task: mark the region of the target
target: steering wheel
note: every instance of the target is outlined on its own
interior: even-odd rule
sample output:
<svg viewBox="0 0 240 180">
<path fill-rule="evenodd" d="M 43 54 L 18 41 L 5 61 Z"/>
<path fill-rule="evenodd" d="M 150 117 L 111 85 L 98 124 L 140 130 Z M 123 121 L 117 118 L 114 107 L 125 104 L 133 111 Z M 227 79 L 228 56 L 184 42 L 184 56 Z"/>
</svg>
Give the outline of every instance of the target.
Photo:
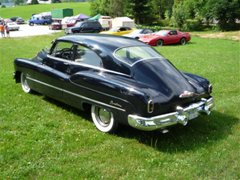
<svg viewBox="0 0 240 180">
<path fill-rule="evenodd" d="M 61 58 L 71 60 L 73 56 L 73 51 L 69 48 L 65 48 L 60 51 L 60 56 Z"/>
</svg>

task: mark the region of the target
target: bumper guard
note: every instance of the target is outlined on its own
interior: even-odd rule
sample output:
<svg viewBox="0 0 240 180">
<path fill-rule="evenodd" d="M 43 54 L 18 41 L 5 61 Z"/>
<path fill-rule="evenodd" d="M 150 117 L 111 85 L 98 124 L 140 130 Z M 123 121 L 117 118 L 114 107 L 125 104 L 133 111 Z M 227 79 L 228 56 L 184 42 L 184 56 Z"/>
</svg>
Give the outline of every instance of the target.
<svg viewBox="0 0 240 180">
<path fill-rule="evenodd" d="M 142 117 L 136 115 L 132 115 L 132 114 L 128 115 L 128 121 L 129 125 L 137 129 L 143 130 L 146 131 L 150 131 L 158 129 L 162 129 L 167 127 L 178 123 L 183 125 L 186 126 L 189 120 L 197 118 L 200 114 L 201 113 L 208 115 L 210 114 L 212 107 L 213 109 L 214 103 L 213 99 L 212 97 L 208 99 L 202 98 L 201 101 L 192 104 L 184 108 L 183 108 L 179 106 L 176 107 L 176 112 L 174 112 L 157 116 L 148 118 Z"/>
</svg>

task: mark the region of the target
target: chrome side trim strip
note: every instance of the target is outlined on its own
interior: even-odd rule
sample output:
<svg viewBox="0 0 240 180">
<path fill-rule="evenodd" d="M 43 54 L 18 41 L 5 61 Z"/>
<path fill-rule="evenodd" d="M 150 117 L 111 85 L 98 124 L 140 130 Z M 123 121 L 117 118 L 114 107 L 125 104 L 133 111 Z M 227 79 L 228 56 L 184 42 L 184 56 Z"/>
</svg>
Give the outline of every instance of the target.
<svg viewBox="0 0 240 180">
<path fill-rule="evenodd" d="M 71 95 L 87 100 L 98 104 L 112 108 L 125 112 L 125 109 L 120 108 L 104 103 L 90 98 L 77 94 L 61 88 L 57 87 L 41 81 L 34 79 L 30 77 L 27 77 L 27 79 L 43 85 L 47 86 L 51 88 L 56 89 L 60 91 L 62 91 Z"/>
<path fill-rule="evenodd" d="M 97 67 L 95 66 L 82 63 L 69 60 L 67 60 L 53 56 L 52 56 L 48 54 L 47 57 L 58 61 L 69 63 L 69 65 L 76 65 L 90 68 L 98 70 L 102 72 L 107 72 L 120 75 L 128 77 L 132 77 L 130 75 L 115 71 L 106 69 L 102 67 Z"/>
</svg>

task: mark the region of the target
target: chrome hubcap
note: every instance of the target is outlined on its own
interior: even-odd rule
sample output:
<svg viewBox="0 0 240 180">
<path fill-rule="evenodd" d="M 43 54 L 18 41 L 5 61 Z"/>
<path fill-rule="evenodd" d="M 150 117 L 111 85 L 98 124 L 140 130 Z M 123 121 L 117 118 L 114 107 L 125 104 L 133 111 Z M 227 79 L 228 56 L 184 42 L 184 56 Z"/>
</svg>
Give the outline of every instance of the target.
<svg viewBox="0 0 240 180">
<path fill-rule="evenodd" d="M 27 81 L 26 76 L 25 74 L 23 74 L 22 73 L 21 78 L 22 87 L 26 93 L 27 92 L 31 89 L 30 88 Z"/>
<path fill-rule="evenodd" d="M 162 41 L 158 41 L 158 45 L 161 46 L 162 46 L 163 42 Z"/>
<path fill-rule="evenodd" d="M 183 40 L 182 38 L 181 43 L 184 45 L 186 43 L 184 38 Z"/>
<path fill-rule="evenodd" d="M 96 108 L 97 113 L 96 114 L 98 115 L 97 119 L 102 126 L 106 126 L 110 124 L 111 119 L 112 115 L 110 112 L 105 109 L 100 108 Z"/>
</svg>

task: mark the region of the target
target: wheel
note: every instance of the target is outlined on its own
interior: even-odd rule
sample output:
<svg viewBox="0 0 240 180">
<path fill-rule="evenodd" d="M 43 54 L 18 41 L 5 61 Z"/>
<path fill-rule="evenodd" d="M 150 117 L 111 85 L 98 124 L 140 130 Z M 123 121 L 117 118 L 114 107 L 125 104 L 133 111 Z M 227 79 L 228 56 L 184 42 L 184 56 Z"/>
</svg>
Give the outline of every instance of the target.
<svg viewBox="0 0 240 180">
<path fill-rule="evenodd" d="M 29 25 L 32 26 L 35 24 L 31 22 L 30 21 Z"/>
<path fill-rule="evenodd" d="M 182 45 L 185 45 L 186 43 L 186 38 L 182 38 L 180 41 L 181 46 Z"/>
<path fill-rule="evenodd" d="M 92 105 L 91 109 L 91 113 L 92 119 L 94 123 L 98 130 L 103 131 L 101 132 L 111 133 L 115 131 L 117 127 L 117 123 L 118 124 L 114 118 L 114 117 L 113 113 L 106 109 L 98 106 Z"/>
<path fill-rule="evenodd" d="M 161 39 L 157 41 L 157 46 L 163 46 L 163 39 L 162 41 Z"/>
<path fill-rule="evenodd" d="M 21 81 L 21 84 L 22 88 L 25 93 L 30 93 L 32 91 L 28 84 L 27 80 L 26 75 L 25 73 L 21 73 L 21 79 L 20 77 Z"/>
</svg>

